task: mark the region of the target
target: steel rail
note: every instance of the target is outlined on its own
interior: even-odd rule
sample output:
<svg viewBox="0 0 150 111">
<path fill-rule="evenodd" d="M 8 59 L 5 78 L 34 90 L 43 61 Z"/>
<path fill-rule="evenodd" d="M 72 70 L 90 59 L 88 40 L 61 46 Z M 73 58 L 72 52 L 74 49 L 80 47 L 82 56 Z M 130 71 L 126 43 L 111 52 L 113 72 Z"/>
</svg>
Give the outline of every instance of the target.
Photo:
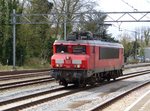
<svg viewBox="0 0 150 111">
<path fill-rule="evenodd" d="M 119 77 L 120 78 L 126 76 L 130 75 L 128 76 L 132 75 L 131 76 L 135 74 L 139 73 L 139 75 L 147 74 L 150 73 L 150 70 L 142 70 L 144 71 L 133 72 L 125 74 Z"/>
<path fill-rule="evenodd" d="M 95 106 L 92 108 L 86 111 L 99 111 L 105 108 L 111 104 L 112 104 L 118 100 L 124 97 L 125 96 L 126 96 L 132 92 L 136 90 L 149 84 L 150 82 L 150 81 L 148 81 L 135 87 L 120 94 L 119 94 L 115 97 L 113 97 L 107 100 L 96 106 Z"/>
<path fill-rule="evenodd" d="M 0 84 L 0 88 L 1 92 L 3 90 L 8 90 L 9 89 L 21 87 L 31 85 L 42 83 L 51 82 L 55 80 L 54 78 L 50 77 L 49 78 L 47 77 L 43 78 L 37 79 L 22 81 L 16 82 L 4 84 Z"/>
<path fill-rule="evenodd" d="M 5 90 L 13 88 L 23 87 L 24 86 L 37 84 L 47 82 L 51 82 L 55 80 L 54 78 L 50 77 L 44 77 L 46 78 L 35 79 L 22 81 L 9 83 L 4 84 L 0 84 L 0 90 Z M 120 77 L 131 75 L 137 73 L 135 74 L 140 73 L 142 73 L 138 75 L 141 75 L 149 72 L 150 74 L 150 70 L 143 70 L 145 71 L 140 71 L 126 74 Z"/>
<path fill-rule="evenodd" d="M 32 77 L 42 76 L 45 75 L 49 75 L 48 72 L 39 72 L 35 73 L 28 73 L 16 75 L 17 74 L 13 75 L 0 76 L 0 79 L 1 81 L 6 80 L 17 79 L 27 77 L 27 78 Z"/>
<path fill-rule="evenodd" d="M 9 75 L 16 74 L 20 75 L 19 74 L 32 73 L 41 72 L 50 71 L 50 69 L 42 69 L 38 70 L 22 70 L 8 71 L 0 71 L 0 76 L 4 76 Z"/>
</svg>

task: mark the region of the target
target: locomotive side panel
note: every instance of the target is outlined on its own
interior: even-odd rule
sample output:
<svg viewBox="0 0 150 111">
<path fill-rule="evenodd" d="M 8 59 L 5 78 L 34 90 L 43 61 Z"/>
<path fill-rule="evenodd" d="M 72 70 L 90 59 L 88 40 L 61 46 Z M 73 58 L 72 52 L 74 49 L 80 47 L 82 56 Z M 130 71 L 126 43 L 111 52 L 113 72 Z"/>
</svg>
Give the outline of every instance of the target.
<svg viewBox="0 0 150 111">
<path fill-rule="evenodd" d="M 120 65 L 122 66 L 123 69 L 124 65 L 124 48 L 121 48 L 120 51 L 120 59 L 119 57 L 120 61 Z"/>
<path fill-rule="evenodd" d="M 92 46 L 89 45 L 88 47 L 90 51 L 88 52 L 91 52 L 87 55 L 89 55 L 89 70 L 94 70 L 95 68 L 95 48 L 96 47 Z"/>
<path fill-rule="evenodd" d="M 95 51 L 95 72 L 101 72 L 114 70 L 121 69 L 122 67 L 122 60 L 123 58 L 121 54 L 122 54 L 121 51 L 121 49 L 117 48 L 104 47 L 100 46 L 96 46 Z"/>
</svg>

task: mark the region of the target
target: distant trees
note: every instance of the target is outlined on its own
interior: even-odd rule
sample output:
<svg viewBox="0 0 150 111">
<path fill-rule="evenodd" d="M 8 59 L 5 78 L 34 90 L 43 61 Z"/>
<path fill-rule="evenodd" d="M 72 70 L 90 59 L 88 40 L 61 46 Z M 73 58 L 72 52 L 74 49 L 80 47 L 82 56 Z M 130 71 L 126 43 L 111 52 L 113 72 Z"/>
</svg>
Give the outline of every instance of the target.
<svg viewBox="0 0 150 111">
<path fill-rule="evenodd" d="M 11 19 L 12 21 L 11 15 L 13 11 L 13 9 L 15 9 L 17 14 L 50 14 L 51 12 L 55 13 L 55 16 L 50 15 L 36 16 L 29 16 L 25 18 L 21 17 L 17 17 L 17 22 L 21 22 L 28 21 L 39 23 L 37 22 L 50 22 L 47 24 L 17 24 L 16 27 L 16 65 L 33 64 L 30 62 L 35 61 L 34 65 L 35 64 L 43 64 L 50 60 L 49 59 L 49 58 L 52 54 L 52 45 L 55 39 L 59 36 L 63 36 L 64 24 L 63 25 L 64 19 L 64 14 L 66 11 L 67 29 L 67 33 L 69 33 L 74 30 L 86 30 L 91 31 L 95 33 L 103 32 L 104 35 L 107 35 L 107 27 L 103 26 L 106 15 L 102 15 L 101 12 L 98 13 L 94 15 L 91 15 L 91 13 L 95 12 L 95 6 L 98 4 L 92 0 L 0 0 L 0 64 L 7 65 L 5 64 L 12 65 L 13 61 L 12 59 L 13 53 L 12 43 L 13 39 L 12 34 L 12 26 Z M 108 35 L 107 37 L 111 38 L 111 35 Z M 54 20 L 58 22 L 53 23 Z"/>
<path fill-rule="evenodd" d="M 89 13 L 93 11 L 95 7 L 96 4 L 97 3 L 92 0 L 50 0 L 53 1 L 54 5 L 53 12 L 57 13 L 56 18 L 58 22 L 56 24 L 56 36 L 60 33 L 58 32 L 62 32 L 61 34 L 63 35 L 63 27 L 64 27 L 61 21 L 64 21 L 64 13 L 66 13 L 67 27 L 67 34 L 73 30 L 74 28 L 75 30 L 79 29 L 80 26 L 79 25 L 80 23 L 78 22 L 82 16 L 82 15 L 84 16 L 86 15 L 82 13 Z"/>
<path fill-rule="evenodd" d="M 144 47 L 148 47 L 150 46 L 149 41 L 150 43 L 150 28 L 146 27 L 141 27 L 143 28 L 136 28 L 135 31 L 133 31 L 135 35 L 132 37 L 130 37 L 132 36 L 128 34 L 124 34 L 120 36 L 122 38 L 120 42 L 122 43 L 124 47 L 124 51 L 125 61 L 127 60 L 127 57 L 132 56 L 134 57 L 139 56 L 144 56 Z M 130 38 L 134 38 L 134 40 L 132 39 Z"/>
<path fill-rule="evenodd" d="M 17 13 L 22 13 L 24 4 L 24 2 L 23 0 L 21 4 L 19 1 L 20 0 L 0 0 L 0 63 L 5 64 L 12 64 L 12 29 L 11 20 L 11 16 L 13 9 L 16 9 Z M 18 55 L 19 53 L 17 53 L 17 57 Z M 18 45 L 20 44 L 21 45 L 19 42 Z M 17 27 L 19 27 L 18 25 Z M 18 50 L 16 51 L 18 52 Z"/>
<path fill-rule="evenodd" d="M 107 16 L 106 14 L 102 14 L 101 12 L 96 12 L 98 11 L 94 10 L 92 11 L 91 12 L 91 13 L 85 15 L 87 16 L 82 15 L 84 16 L 80 18 L 83 18 L 79 21 L 82 23 L 80 27 L 82 31 L 83 30 L 89 30 L 93 32 L 94 33 L 103 33 L 105 31 L 106 27 L 109 27 L 104 25 L 104 21 Z"/>
<path fill-rule="evenodd" d="M 59 15 L 57 15 L 57 19 L 58 23 L 56 23 L 56 37 L 58 34 L 58 32 L 62 32 L 61 35 L 63 35 L 63 30 L 64 24 L 61 23 L 61 21 L 63 21 L 65 16 L 61 14 L 67 13 L 66 20 L 67 18 L 67 34 L 73 30 L 79 31 L 80 30 L 84 31 L 82 30 L 91 31 L 92 33 L 96 33 L 96 36 L 97 34 L 100 39 L 100 37 L 104 39 L 114 40 L 115 42 L 115 40 L 111 38 L 111 35 L 108 35 L 107 32 L 107 27 L 109 26 L 104 25 L 104 21 L 107 15 L 100 12 L 98 12 L 95 10 L 95 6 L 98 4 L 92 0 L 51 0 L 54 4 L 53 12 L 55 12 Z"/>
<path fill-rule="evenodd" d="M 17 0 L 1 0 L 0 3 L 0 49 L 0 63 L 5 65 L 6 64 L 11 65 L 12 63 L 12 51 L 13 53 L 12 44 L 12 33 L 11 16 L 13 9 L 15 9 L 17 14 L 21 14 L 24 13 L 28 14 L 37 13 L 49 13 L 52 8 L 53 4 L 49 2 L 46 0 L 21 0 L 23 1 Z M 29 58 L 34 57 L 38 57 L 42 59 L 43 60 L 48 59 L 49 54 L 50 50 L 48 45 L 50 45 L 49 42 L 50 39 L 51 41 L 51 35 L 49 34 L 50 30 L 50 26 L 48 25 L 26 25 L 20 24 L 22 25 L 17 25 L 16 32 L 16 59 L 17 65 L 23 65 L 25 61 L 23 60 L 29 61 Z M 38 18 L 32 18 L 33 20 L 37 22 L 42 20 L 42 16 L 41 18 L 37 17 Z M 21 18 L 17 17 L 17 22 L 21 22 L 22 20 Z"/>
<path fill-rule="evenodd" d="M 52 35 L 50 35 L 51 25 L 47 24 L 31 24 L 29 25 L 22 25 L 22 30 L 21 28 L 20 32 L 25 31 L 25 32 L 20 35 L 22 39 L 21 40 L 24 45 L 25 50 L 26 54 L 24 55 L 27 61 L 25 62 L 28 63 L 28 59 L 29 60 L 33 58 L 39 58 L 39 62 L 40 60 L 42 64 L 46 63 L 49 58 L 49 51 L 53 49 L 49 49 L 49 46 L 47 45 L 53 45 L 48 43 L 52 40 Z M 50 2 L 46 0 L 30 0 L 28 4 L 30 4 L 26 7 L 25 12 L 27 14 L 48 14 L 50 13 L 53 6 L 54 5 Z M 32 16 L 29 18 L 33 21 L 30 22 L 34 22 L 36 23 L 40 22 L 45 21 L 45 19 L 44 17 L 48 18 L 49 17 L 45 15 L 43 16 L 38 16 L 34 17 Z"/>
<path fill-rule="evenodd" d="M 149 46 L 150 38 L 150 28 L 146 30 L 144 30 L 144 37 L 145 45 L 148 46 Z"/>
</svg>

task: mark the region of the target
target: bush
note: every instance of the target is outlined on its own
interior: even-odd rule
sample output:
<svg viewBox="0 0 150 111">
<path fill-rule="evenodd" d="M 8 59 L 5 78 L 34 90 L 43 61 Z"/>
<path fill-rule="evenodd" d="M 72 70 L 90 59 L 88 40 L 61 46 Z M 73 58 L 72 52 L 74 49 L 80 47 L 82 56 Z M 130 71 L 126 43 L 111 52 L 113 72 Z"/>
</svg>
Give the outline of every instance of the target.
<svg viewBox="0 0 150 111">
<path fill-rule="evenodd" d="M 25 65 L 22 67 L 29 68 L 36 68 L 34 69 L 39 68 L 49 68 L 50 66 L 49 62 L 42 60 L 39 58 L 28 58 L 27 60 L 26 58 Z"/>
</svg>

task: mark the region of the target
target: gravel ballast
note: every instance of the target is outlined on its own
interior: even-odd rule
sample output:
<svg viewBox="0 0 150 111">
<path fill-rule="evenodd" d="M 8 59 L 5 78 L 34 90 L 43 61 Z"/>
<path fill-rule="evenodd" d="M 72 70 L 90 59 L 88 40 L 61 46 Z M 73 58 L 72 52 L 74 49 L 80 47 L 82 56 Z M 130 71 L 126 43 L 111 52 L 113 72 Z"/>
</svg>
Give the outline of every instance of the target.
<svg viewBox="0 0 150 111">
<path fill-rule="evenodd" d="M 26 111 L 54 111 L 61 110 L 82 111 L 86 111 L 92 107 L 93 106 L 95 106 L 100 103 L 110 98 L 114 97 L 118 94 L 119 94 L 136 86 L 143 83 L 144 82 L 149 81 L 150 76 L 148 75 L 143 75 L 145 76 L 140 76 L 128 79 L 122 81 L 114 82 L 110 84 L 104 85 L 103 86 L 94 88 L 89 90 L 83 91 L 80 92 L 75 94 L 60 98 L 56 100 L 51 101 L 46 103 L 44 103 L 40 105 L 33 106 L 32 108 L 26 109 Z M 116 111 L 118 110 L 113 110 Z"/>
</svg>

